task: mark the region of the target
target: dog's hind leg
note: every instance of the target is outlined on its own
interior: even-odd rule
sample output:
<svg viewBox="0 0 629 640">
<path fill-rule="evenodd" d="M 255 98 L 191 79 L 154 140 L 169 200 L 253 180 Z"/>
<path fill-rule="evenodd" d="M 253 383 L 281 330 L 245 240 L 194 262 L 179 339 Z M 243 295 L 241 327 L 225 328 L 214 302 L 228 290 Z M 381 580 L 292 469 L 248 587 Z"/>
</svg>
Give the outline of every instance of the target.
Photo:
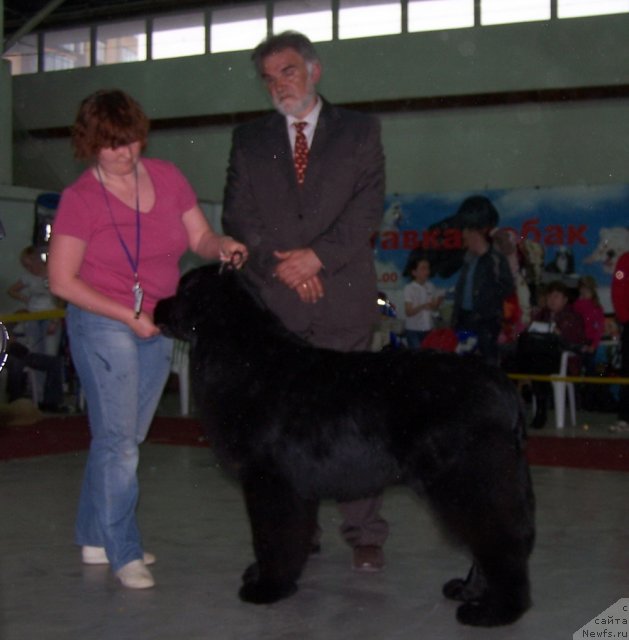
<svg viewBox="0 0 629 640">
<path fill-rule="evenodd" d="M 487 583 L 484 576 L 476 564 L 473 564 L 466 578 L 456 578 L 449 581 L 445 584 L 442 591 L 444 596 L 449 599 L 464 602 L 468 602 L 477 600 L 483 596 L 487 589 Z"/>
<path fill-rule="evenodd" d="M 317 522 L 318 501 L 307 501 L 298 496 L 291 485 L 282 476 L 260 470 L 249 469 L 243 473 L 243 487 L 252 534 L 256 562 L 245 570 L 239 595 L 242 600 L 257 604 L 270 603 L 288 597 L 297 591 L 297 581 L 307 560 Z"/>
<path fill-rule="evenodd" d="M 457 620 L 463 624 L 478 626 L 494 626 L 512 624 L 530 607 L 530 590 L 527 569 L 527 556 L 514 551 L 503 551 L 498 553 L 494 552 L 475 553 L 474 564 L 470 573 L 474 578 L 470 581 L 466 580 L 459 594 L 466 601 L 457 609 Z M 448 586 L 452 587 L 453 580 L 444 586 L 444 594 Z M 488 545 L 493 541 L 488 540 Z"/>
<path fill-rule="evenodd" d="M 451 580 L 444 587 L 444 596 L 464 602 L 457 611 L 457 618 L 461 623 L 478 626 L 492 626 L 510 624 L 519 618 L 530 606 L 530 588 L 528 576 L 528 558 L 532 549 L 534 536 L 533 500 L 526 462 L 511 453 L 504 456 L 494 451 L 493 460 L 481 455 L 473 462 L 468 458 L 469 469 L 462 463 L 456 473 L 440 480 L 427 488 L 427 492 L 435 508 L 447 526 L 470 550 L 474 559 L 474 564 L 467 578 Z M 510 467 L 503 465 L 508 460 Z"/>
</svg>

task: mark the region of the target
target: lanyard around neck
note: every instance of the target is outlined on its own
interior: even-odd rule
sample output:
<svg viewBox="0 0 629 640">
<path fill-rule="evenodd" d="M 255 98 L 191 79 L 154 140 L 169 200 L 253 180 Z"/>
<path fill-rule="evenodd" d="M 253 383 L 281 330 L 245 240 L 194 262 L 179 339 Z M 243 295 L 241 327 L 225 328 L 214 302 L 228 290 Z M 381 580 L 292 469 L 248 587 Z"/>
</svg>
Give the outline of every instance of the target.
<svg viewBox="0 0 629 640">
<path fill-rule="evenodd" d="M 98 164 L 96 168 L 99 180 L 109 214 L 117 236 L 133 272 L 136 283 L 138 279 L 138 272 L 140 256 L 140 237 L 141 233 L 140 218 L 138 177 L 137 166 L 134 169 L 136 192 L 136 204 L 135 208 L 136 216 L 136 236 L 135 259 L 132 256 L 128 246 L 124 240 L 114 217 L 107 191 L 105 187 Z"/>
<path fill-rule="evenodd" d="M 141 229 L 140 222 L 139 191 L 137 166 L 134 167 L 134 171 L 136 191 L 136 243 L 135 260 L 132 255 L 120 232 L 115 220 L 109 198 L 98 165 L 96 165 L 96 168 L 108 211 L 113 225 L 120 243 L 124 251 L 134 276 L 134 284 L 132 288 L 132 292 L 134 296 L 134 318 L 139 320 L 141 312 L 144 293 L 139 281 L 138 271 L 140 256 L 140 239 Z"/>
</svg>

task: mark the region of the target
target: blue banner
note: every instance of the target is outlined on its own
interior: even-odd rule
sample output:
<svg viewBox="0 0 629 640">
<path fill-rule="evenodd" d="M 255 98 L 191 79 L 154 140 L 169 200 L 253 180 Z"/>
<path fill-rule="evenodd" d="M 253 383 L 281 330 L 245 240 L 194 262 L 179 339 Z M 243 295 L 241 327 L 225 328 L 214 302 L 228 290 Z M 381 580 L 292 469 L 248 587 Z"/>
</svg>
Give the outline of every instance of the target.
<svg viewBox="0 0 629 640">
<path fill-rule="evenodd" d="M 526 284 L 532 289 L 552 280 L 561 279 L 569 286 L 575 287 L 580 275 L 591 275 L 597 280 L 599 297 L 606 313 L 612 313 L 610 297 L 610 283 L 616 261 L 621 254 L 629 250 L 629 185 L 608 185 L 475 191 L 452 193 L 414 194 L 394 194 L 387 197 L 383 223 L 373 242 L 380 290 L 385 292 L 403 316 L 402 288 L 410 281 L 403 273 L 411 252 L 423 252 L 430 258 L 433 274 L 431 279 L 438 288 L 448 291 L 455 285 L 462 256 L 461 233 L 456 218 L 458 207 L 469 195 L 483 195 L 490 199 L 500 215 L 494 237 Z"/>
</svg>

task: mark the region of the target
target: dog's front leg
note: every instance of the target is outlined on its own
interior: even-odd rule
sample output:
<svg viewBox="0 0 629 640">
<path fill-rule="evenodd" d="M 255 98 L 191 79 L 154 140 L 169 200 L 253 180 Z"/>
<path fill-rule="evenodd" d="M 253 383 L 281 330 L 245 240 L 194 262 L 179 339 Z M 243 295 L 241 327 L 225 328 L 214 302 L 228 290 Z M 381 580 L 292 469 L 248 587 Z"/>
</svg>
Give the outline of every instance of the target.
<svg viewBox="0 0 629 640">
<path fill-rule="evenodd" d="M 469 602 L 478 600 L 483 597 L 488 588 L 486 579 L 475 563 L 474 563 L 465 579 L 459 578 L 452 579 L 444 585 L 443 590 L 444 596 L 449 599 L 464 602 Z"/>
<path fill-rule="evenodd" d="M 281 475 L 249 467 L 242 470 L 242 482 L 252 534 L 256 563 L 247 568 L 243 576 L 243 584 L 239 593 L 241 600 L 258 604 L 270 603 L 290 596 L 297 591 L 297 582 L 308 556 L 316 525 L 318 502 L 304 500 L 298 496 L 290 484 Z"/>
</svg>

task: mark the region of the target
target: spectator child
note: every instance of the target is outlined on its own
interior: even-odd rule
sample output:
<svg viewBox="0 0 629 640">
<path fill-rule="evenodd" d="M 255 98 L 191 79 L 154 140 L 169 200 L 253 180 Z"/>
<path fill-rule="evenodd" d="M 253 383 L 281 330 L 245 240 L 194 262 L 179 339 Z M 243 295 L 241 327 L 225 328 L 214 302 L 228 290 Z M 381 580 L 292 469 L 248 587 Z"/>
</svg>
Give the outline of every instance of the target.
<svg viewBox="0 0 629 640">
<path fill-rule="evenodd" d="M 443 299 L 443 295 L 439 295 L 433 283 L 429 281 L 430 271 L 430 264 L 427 259 L 415 258 L 408 266 L 412 281 L 404 287 L 405 318 L 405 334 L 409 348 L 419 348 L 424 338 L 434 327 L 433 312 L 438 309 Z"/>
<path fill-rule="evenodd" d="M 595 355 L 604 332 L 605 324 L 605 318 L 603 310 L 598 297 L 596 280 L 590 276 L 582 276 L 579 281 L 579 295 L 577 299 L 573 304 L 573 308 L 583 319 L 585 334 L 587 342 L 581 349 L 583 366 L 587 375 L 591 375 L 594 373 Z"/>
</svg>

